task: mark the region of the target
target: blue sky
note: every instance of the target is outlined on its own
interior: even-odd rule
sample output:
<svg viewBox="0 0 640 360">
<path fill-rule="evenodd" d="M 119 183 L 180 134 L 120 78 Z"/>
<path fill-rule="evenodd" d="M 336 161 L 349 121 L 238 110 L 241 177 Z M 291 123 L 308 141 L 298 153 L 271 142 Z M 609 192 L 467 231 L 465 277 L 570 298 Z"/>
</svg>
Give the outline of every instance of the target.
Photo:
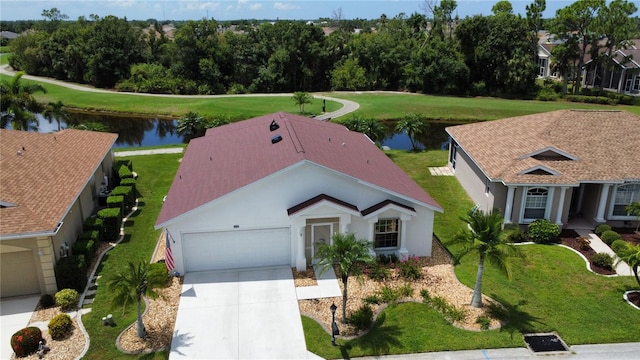
<svg viewBox="0 0 640 360">
<path fill-rule="evenodd" d="M 425 0 L 375 0 L 371 1 L 357 0 L 346 1 L 328 0 L 322 1 L 301 0 L 295 1 L 277 0 L 49 0 L 45 1 L 25 0 L 1 0 L 0 5 L 0 20 L 42 20 L 41 11 L 55 7 L 74 20 L 81 16 L 89 17 L 92 13 L 102 17 L 111 15 L 132 20 L 142 20 L 153 18 L 160 20 L 197 20 L 208 17 L 218 20 L 251 19 L 296 19 L 313 20 L 323 17 L 332 17 L 334 10 L 342 9 L 343 19 L 359 18 L 370 19 L 379 18 L 382 13 L 391 18 L 402 12 L 409 14 L 415 12 L 424 13 L 421 7 Z M 457 0 L 457 12 L 460 17 L 470 16 L 479 14 L 486 15 L 491 14 L 491 7 L 499 0 Z M 547 9 L 543 15 L 549 18 L 554 16 L 556 10 L 571 4 L 574 0 L 547 0 Z M 525 6 L 533 2 L 533 0 L 511 0 L 515 13 L 525 14 Z"/>
</svg>

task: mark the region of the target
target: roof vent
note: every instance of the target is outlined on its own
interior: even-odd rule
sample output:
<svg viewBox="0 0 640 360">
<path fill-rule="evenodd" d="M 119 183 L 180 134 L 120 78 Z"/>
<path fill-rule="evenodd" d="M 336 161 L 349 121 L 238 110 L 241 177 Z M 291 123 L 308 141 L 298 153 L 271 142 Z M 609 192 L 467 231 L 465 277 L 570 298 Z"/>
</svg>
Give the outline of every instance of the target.
<svg viewBox="0 0 640 360">
<path fill-rule="evenodd" d="M 276 135 L 271 138 L 271 143 L 274 144 L 275 144 L 281 141 L 282 140 L 282 136 L 279 134 Z"/>
<path fill-rule="evenodd" d="M 274 131 L 278 129 L 279 129 L 279 124 L 274 120 L 276 119 L 272 120 L 272 122 L 271 122 L 269 127 L 270 131 Z"/>
</svg>

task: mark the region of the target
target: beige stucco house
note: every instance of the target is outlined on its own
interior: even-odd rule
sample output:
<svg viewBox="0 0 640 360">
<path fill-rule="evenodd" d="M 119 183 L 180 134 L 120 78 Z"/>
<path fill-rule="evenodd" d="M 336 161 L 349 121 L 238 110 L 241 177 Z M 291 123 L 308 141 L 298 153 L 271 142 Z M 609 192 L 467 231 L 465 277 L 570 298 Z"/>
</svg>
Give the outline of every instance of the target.
<svg viewBox="0 0 640 360">
<path fill-rule="evenodd" d="M 114 157 L 112 148 L 118 136 L 114 134 L 67 129 L 56 133 L 48 134 L 0 129 L 0 294 L 2 298 L 31 294 L 53 294 L 58 290 L 54 270 L 55 265 L 59 258 L 66 254 L 82 230 L 82 222 L 91 215 L 97 204 L 98 196 L 105 177 L 110 178 Z"/>
<path fill-rule="evenodd" d="M 456 177 L 479 208 L 483 210 L 499 209 L 504 215 L 506 224 L 527 224 L 539 218 L 545 218 L 563 227 L 574 221 L 590 224 L 607 223 L 616 226 L 627 226 L 636 218 L 626 213 L 625 207 L 632 202 L 640 200 L 640 116 L 624 111 L 561 110 L 557 111 L 451 127 L 445 128 L 451 138 L 448 165 L 454 172 Z"/>
</svg>

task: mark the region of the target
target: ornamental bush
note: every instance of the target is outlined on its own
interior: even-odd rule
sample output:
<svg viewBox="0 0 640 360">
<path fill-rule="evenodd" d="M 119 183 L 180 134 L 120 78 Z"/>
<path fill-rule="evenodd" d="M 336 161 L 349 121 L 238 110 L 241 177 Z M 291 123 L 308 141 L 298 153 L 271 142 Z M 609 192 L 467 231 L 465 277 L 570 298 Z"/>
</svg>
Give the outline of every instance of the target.
<svg viewBox="0 0 640 360">
<path fill-rule="evenodd" d="M 55 305 L 55 298 L 50 294 L 43 294 L 40 298 L 39 302 L 39 306 L 42 308 L 49 308 Z"/>
<path fill-rule="evenodd" d="M 111 191 L 110 195 L 113 196 L 117 196 L 119 195 L 124 197 L 124 204 L 125 210 L 131 209 L 133 206 L 135 202 L 135 195 L 131 186 L 117 186 Z"/>
<path fill-rule="evenodd" d="M 536 243 L 541 244 L 548 244 L 557 242 L 559 233 L 559 225 L 552 223 L 546 219 L 538 219 L 528 225 L 528 236 L 530 240 Z"/>
<path fill-rule="evenodd" d="M 101 210 L 97 212 L 98 217 L 102 219 L 104 224 L 104 235 L 103 239 L 106 241 L 116 241 L 119 237 L 122 218 L 121 217 L 120 209 L 116 208 L 106 208 Z"/>
<path fill-rule="evenodd" d="M 49 333 L 52 339 L 57 340 L 63 339 L 65 337 L 72 331 L 73 325 L 71 318 L 68 314 L 63 313 L 58 315 L 51 319 L 48 325 Z"/>
<path fill-rule="evenodd" d="M 106 200 L 106 204 L 108 208 L 118 208 L 120 211 L 120 216 L 124 216 L 125 213 L 124 196 L 120 195 L 109 195 Z"/>
<path fill-rule="evenodd" d="M 508 232 L 507 241 L 511 243 L 522 243 L 527 241 L 527 234 L 520 227 L 516 227 L 514 228 Z"/>
<path fill-rule="evenodd" d="M 359 330 L 364 330 L 369 328 L 373 323 L 373 311 L 371 307 L 367 304 L 363 305 L 347 319 L 348 323 L 355 327 Z"/>
<path fill-rule="evenodd" d="M 67 288 L 59 291 L 55 294 L 56 305 L 60 306 L 61 310 L 69 310 L 74 309 L 77 305 L 79 298 L 78 290 L 71 289 Z"/>
<path fill-rule="evenodd" d="M 593 265 L 603 268 L 608 269 L 612 269 L 613 263 L 613 259 L 609 254 L 605 253 L 597 253 L 592 256 L 591 261 Z"/>
<path fill-rule="evenodd" d="M 72 251 L 74 255 L 84 255 L 86 259 L 92 259 L 95 253 L 96 249 L 96 243 L 92 240 L 79 240 L 72 246 Z"/>
<path fill-rule="evenodd" d="M 403 260 L 398 263 L 399 272 L 402 277 L 408 280 L 416 280 L 422 278 L 422 267 L 420 266 L 419 259 L 414 256 L 410 256 L 407 260 Z"/>
<path fill-rule="evenodd" d="M 83 224 L 83 231 L 98 231 L 98 238 L 96 242 L 102 241 L 103 239 L 104 227 L 103 220 L 96 216 L 94 217 L 86 218 Z"/>
<path fill-rule="evenodd" d="M 610 226 L 606 224 L 601 224 L 596 227 L 595 232 L 596 235 L 600 236 L 606 231 L 612 230 L 611 226 Z"/>
<path fill-rule="evenodd" d="M 124 178 L 126 179 L 122 179 L 120 183 L 121 186 L 125 186 L 132 187 L 132 190 L 135 198 L 136 192 L 136 179 L 134 178 Z"/>
<path fill-rule="evenodd" d="M 56 265 L 55 271 L 58 288 L 65 289 L 65 288 L 74 289 L 78 291 L 83 291 L 87 281 L 87 267 L 84 259 L 84 255 L 74 255 L 65 257 L 59 259 Z"/>
<path fill-rule="evenodd" d="M 620 240 L 621 236 L 616 232 L 612 230 L 606 230 L 608 231 L 604 231 L 600 237 L 602 241 L 606 243 L 607 245 L 611 245 L 615 240 Z"/>
<path fill-rule="evenodd" d="M 623 252 L 629 248 L 629 244 L 625 241 L 621 239 L 612 242 L 610 246 L 613 251 L 620 256 L 619 253 Z"/>
<path fill-rule="evenodd" d="M 38 327 L 27 327 L 17 331 L 17 332 L 12 335 L 11 340 L 11 347 L 18 358 L 19 357 L 24 357 L 37 351 L 38 350 L 39 342 L 43 340 L 42 336 L 41 331 Z"/>
</svg>

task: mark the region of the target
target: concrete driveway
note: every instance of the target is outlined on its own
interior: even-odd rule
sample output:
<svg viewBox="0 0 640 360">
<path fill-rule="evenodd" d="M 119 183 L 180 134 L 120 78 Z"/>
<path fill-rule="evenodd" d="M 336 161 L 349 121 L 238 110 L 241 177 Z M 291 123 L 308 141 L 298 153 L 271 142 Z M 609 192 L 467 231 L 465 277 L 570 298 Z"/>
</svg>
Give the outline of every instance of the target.
<svg viewBox="0 0 640 360">
<path fill-rule="evenodd" d="M 5 360 L 9 360 L 13 352 L 10 345 L 11 337 L 15 332 L 28 325 L 32 315 L 40 298 L 40 295 L 31 296 L 8 298 L 0 301 L 0 359 Z"/>
<path fill-rule="evenodd" d="M 278 267 L 274 268 L 248 269 L 229 271 L 197 272 L 185 274 L 169 359 L 307 359 L 308 355 L 303 332 L 292 273 L 290 267 Z"/>
</svg>

